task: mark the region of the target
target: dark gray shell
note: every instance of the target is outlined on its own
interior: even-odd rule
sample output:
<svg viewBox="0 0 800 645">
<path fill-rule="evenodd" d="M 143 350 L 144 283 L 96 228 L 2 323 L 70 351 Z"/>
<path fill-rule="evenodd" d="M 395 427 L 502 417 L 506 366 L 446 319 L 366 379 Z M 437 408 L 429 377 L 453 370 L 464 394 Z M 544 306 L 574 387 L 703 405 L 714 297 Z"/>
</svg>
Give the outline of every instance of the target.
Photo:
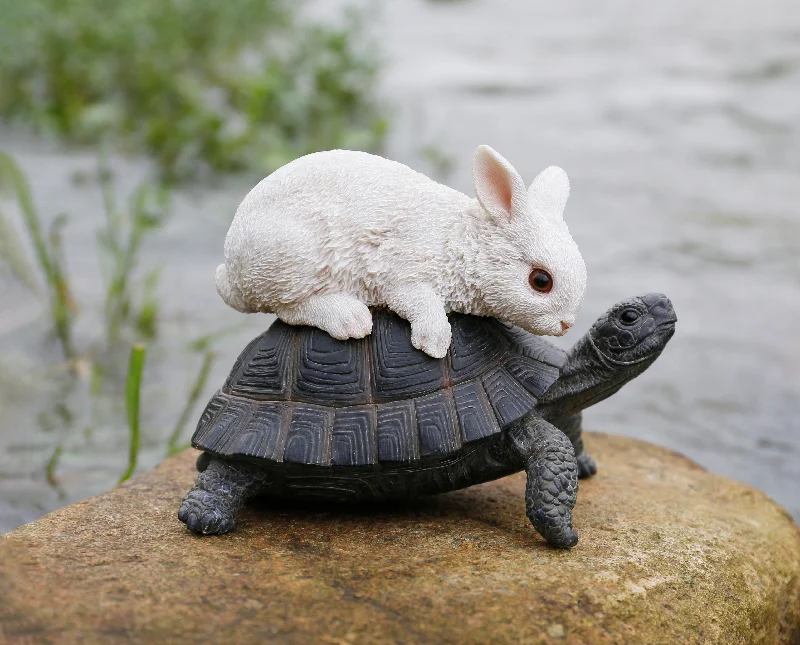
<svg viewBox="0 0 800 645">
<path fill-rule="evenodd" d="M 409 323 L 388 310 L 375 310 L 372 334 L 365 339 L 340 341 L 315 328 L 290 326 L 278 321 L 248 345 L 238 359 L 222 389 L 211 399 L 200 419 L 191 445 L 216 456 L 335 467 L 366 466 L 386 462 L 411 462 L 454 455 L 463 446 L 498 433 L 505 426 L 531 411 L 540 395 L 556 380 L 565 359 L 564 352 L 536 336 L 489 318 L 450 314 L 453 336 L 450 350 L 444 359 L 434 359 L 411 346 Z"/>
</svg>

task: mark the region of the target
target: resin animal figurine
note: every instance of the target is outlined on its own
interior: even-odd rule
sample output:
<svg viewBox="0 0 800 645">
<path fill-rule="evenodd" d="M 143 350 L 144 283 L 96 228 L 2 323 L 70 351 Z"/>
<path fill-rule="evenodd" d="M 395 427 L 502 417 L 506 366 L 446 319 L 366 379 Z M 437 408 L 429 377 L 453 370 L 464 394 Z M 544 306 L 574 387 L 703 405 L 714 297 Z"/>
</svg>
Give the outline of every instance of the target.
<svg viewBox="0 0 800 645">
<path fill-rule="evenodd" d="M 191 443 L 204 452 L 198 460 L 199 478 L 180 505 L 179 518 L 196 534 L 220 534 L 234 529 L 238 511 L 247 499 L 260 495 L 342 502 L 406 498 L 452 491 L 524 470 L 527 474 L 526 513 L 535 529 L 554 547 L 569 548 L 578 541 L 570 513 L 576 501 L 578 477 L 594 475 L 597 466 L 584 448 L 581 436 L 581 410 L 608 397 L 647 368 L 661 353 L 674 331 L 676 317 L 668 297 L 654 293 L 615 304 L 567 353 L 515 326 L 490 318 L 452 314 L 453 343 L 445 359 L 433 359 L 411 346 L 409 323 L 387 310 L 374 310 L 375 329 L 368 339 L 341 341 L 316 328 L 287 326 L 278 320 L 243 351 L 221 390 L 208 402 Z"/>
<path fill-rule="evenodd" d="M 436 358 L 445 356 L 452 338 L 447 312 L 491 316 L 511 322 L 535 334 L 561 335 L 572 325 L 584 295 L 586 280 L 585 263 L 562 218 L 570 184 L 564 170 L 550 166 L 536 177 L 528 189 L 514 167 L 488 146 L 479 146 L 475 152 L 473 171 L 476 200 L 438 183 L 400 163 L 362 152 L 335 150 L 307 155 L 287 164 L 260 182 L 240 203 L 224 243 L 225 263 L 216 268 L 216 287 L 224 302 L 241 312 L 271 312 L 287 324 L 312 326 L 324 330 L 337 339 L 362 338 L 371 333 L 373 321 L 369 306 L 386 306 L 411 323 L 411 345 Z"/>
</svg>

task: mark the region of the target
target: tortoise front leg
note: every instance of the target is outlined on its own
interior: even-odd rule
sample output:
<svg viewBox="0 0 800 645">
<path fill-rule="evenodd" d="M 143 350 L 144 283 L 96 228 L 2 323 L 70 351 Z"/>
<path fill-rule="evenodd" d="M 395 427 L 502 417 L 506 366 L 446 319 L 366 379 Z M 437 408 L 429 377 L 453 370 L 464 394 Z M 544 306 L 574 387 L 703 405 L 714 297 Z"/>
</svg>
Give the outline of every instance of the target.
<svg viewBox="0 0 800 645">
<path fill-rule="evenodd" d="M 572 526 L 571 510 L 576 502 L 578 486 L 578 467 L 572 443 L 561 430 L 539 417 L 527 415 L 508 430 L 507 435 L 512 451 L 523 463 L 527 475 L 526 498 L 526 508 L 527 516 L 538 533 L 551 545 L 560 548 L 569 548 L 578 543 L 578 536 Z"/>
<path fill-rule="evenodd" d="M 578 465 L 579 478 L 585 478 L 590 477 L 597 473 L 597 467 L 596 463 L 589 453 L 585 451 L 584 443 L 582 437 L 582 413 L 579 412 L 571 416 L 555 421 L 554 425 L 560 429 L 570 440 L 573 446 Z"/>
<path fill-rule="evenodd" d="M 237 513 L 247 500 L 263 491 L 268 486 L 265 473 L 261 469 L 245 463 L 223 461 L 217 458 L 211 457 L 206 468 L 200 473 L 194 486 L 182 501 L 178 515 L 179 519 L 193 532 L 205 535 L 227 533 L 235 528 Z"/>
</svg>

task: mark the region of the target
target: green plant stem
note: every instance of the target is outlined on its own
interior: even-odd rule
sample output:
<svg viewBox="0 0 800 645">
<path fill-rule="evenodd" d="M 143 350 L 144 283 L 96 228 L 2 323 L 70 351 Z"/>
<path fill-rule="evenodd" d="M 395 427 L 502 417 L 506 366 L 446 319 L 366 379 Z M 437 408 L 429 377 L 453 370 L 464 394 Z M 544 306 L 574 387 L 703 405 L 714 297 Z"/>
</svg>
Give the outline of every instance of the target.
<svg viewBox="0 0 800 645">
<path fill-rule="evenodd" d="M 37 295 L 41 295 L 41 291 L 33 268 L 30 264 L 24 252 L 24 248 L 21 240 L 13 227 L 2 211 L 0 211 L 0 262 L 6 263 L 12 275 Z"/>
<path fill-rule="evenodd" d="M 34 248 L 37 260 L 46 280 L 49 292 L 51 314 L 56 332 L 66 357 L 73 358 L 74 352 L 71 341 L 72 322 L 77 309 L 64 268 L 64 262 L 60 246 L 60 236 L 59 232 L 65 221 L 65 216 L 61 215 L 53 222 L 50 231 L 50 244 L 43 232 L 39 215 L 35 207 L 28 182 L 24 174 L 12 157 L 0 151 L 0 181 L 8 181 L 16 194 L 25 225 Z"/>
<path fill-rule="evenodd" d="M 48 235 L 52 270 L 53 299 L 52 308 L 56 334 L 63 348 L 65 355 L 69 358 L 75 355 L 72 343 L 72 329 L 73 317 L 77 310 L 71 296 L 68 281 L 62 269 L 65 265 L 61 234 L 61 230 L 65 224 L 67 219 L 66 214 L 59 214 L 51 224 Z"/>
<path fill-rule="evenodd" d="M 129 362 L 126 389 L 126 404 L 129 432 L 129 460 L 127 469 L 118 482 L 119 485 L 130 478 L 136 468 L 140 444 L 139 414 L 140 410 L 140 397 L 141 381 L 146 352 L 146 347 L 142 344 L 137 344 L 132 347 Z"/>
<path fill-rule="evenodd" d="M 117 339 L 123 326 L 132 320 L 139 326 L 140 322 L 145 335 L 155 335 L 154 325 L 158 308 L 153 295 L 158 277 L 158 270 L 151 271 L 145 282 L 144 300 L 139 311 L 134 311 L 131 278 L 137 265 L 142 243 L 146 235 L 162 224 L 167 192 L 161 187 L 155 187 L 148 182 L 143 182 L 136 190 L 131 201 L 130 210 L 124 217 L 116 211 L 113 195 L 113 185 L 110 172 L 106 169 L 105 162 L 101 157 L 100 166 L 100 176 L 103 189 L 106 214 L 106 227 L 98 233 L 102 260 L 106 260 L 107 274 L 105 314 L 108 341 L 113 341 Z"/>
<path fill-rule="evenodd" d="M 54 488 L 58 488 L 59 485 L 55 475 L 58 464 L 64 448 L 60 442 L 55 448 L 46 465 L 45 470 L 46 479 L 49 485 Z"/>
<path fill-rule="evenodd" d="M 6 153 L 0 152 L 0 164 L 2 164 L 2 175 L 10 178 L 11 185 L 16 193 L 23 217 L 36 253 L 37 259 L 49 282 L 52 283 L 53 269 L 50 256 L 37 212 L 36 212 L 28 183 L 23 173 L 12 157 Z"/>
<path fill-rule="evenodd" d="M 168 444 L 168 455 L 173 455 L 183 447 L 178 445 L 178 440 L 184 428 L 195 405 L 205 386 L 215 356 L 213 351 L 208 350 L 205 353 L 201 367 L 196 379 L 190 391 L 189 396 L 173 431 L 170 436 Z"/>
</svg>

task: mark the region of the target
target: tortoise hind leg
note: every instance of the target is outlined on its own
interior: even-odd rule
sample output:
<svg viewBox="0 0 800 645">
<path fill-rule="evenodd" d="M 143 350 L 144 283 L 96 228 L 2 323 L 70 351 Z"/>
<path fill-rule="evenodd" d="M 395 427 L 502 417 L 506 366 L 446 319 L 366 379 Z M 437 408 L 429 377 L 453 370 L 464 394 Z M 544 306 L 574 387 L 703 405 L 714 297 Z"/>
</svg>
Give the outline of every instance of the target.
<svg viewBox="0 0 800 645">
<path fill-rule="evenodd" d="M 570 440 L 573 446 L 578 466 L 579 478 L 587 478 L 596 474 L 598 469 L 595 461 L 585 449 L 582 437 L 582 413 L 578 412 L 577 414 L 561 419 L 554 423 Z"/>
<path fill-rule="evenodd" d="M 207 467 L 200 473 L 194 486 L 182 501 L 178 514 L 179 519 L 193 532 L 205 535 L 227 533 L 235 528 L 237 513 L 246 500 L 258 494 L 267 486 L 266 475 L 262 470 L 248 464 L 224 461 L 213 457 L 208 462 Z"/>
<path fill-rule="evenodd" d="M 571 511 L 576 502 L 578 486 L 578 467 L 572 444 L 562 431 L 539 417 L 529 415 L 509 430 L 508 435 L 512 449 L 524 463 L 527 476 L 526 497 L 526 514 L 537 532 L 551 545 L 560 548 L 569 548 L 578 543 L 578 534 L 573 530 Z"/>
</svg>

